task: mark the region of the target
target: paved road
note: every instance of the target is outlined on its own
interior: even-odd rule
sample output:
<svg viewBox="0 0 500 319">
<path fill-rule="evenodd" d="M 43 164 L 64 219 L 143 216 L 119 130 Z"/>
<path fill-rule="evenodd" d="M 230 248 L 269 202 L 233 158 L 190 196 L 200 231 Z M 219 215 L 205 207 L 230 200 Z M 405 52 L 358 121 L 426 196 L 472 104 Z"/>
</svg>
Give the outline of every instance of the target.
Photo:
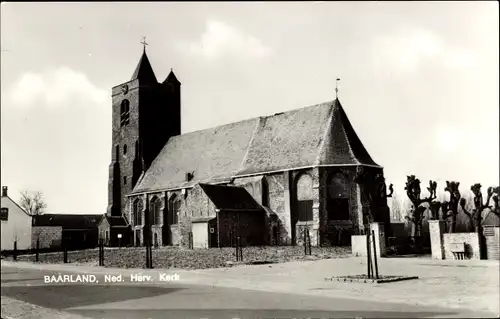
<svg viewBox="0 0 500 319">
<path fill-rule="evenodd" d="M 99 283 L 44 283 L 43 277 L 69 273 L 32 269 L 1 267 L 1 295 L 46 308 L 59 310 L 91 318 L 197 318 L 295 318 L 299 317 L 332 318 L 360 317 L 365 318 L 405 318 L 458 317 L 487 317 L 487 314 L 467 313 L 459 310 L 419 307 L 403 304 L 371 302 L 348 299 L 287 294 L 208 286 L 180 284 L 173 282 L 159 282 L 157 277 L 155 282 L 130 282 L 130 278 L 125 278 L 123 283 L 105 283 L 103 274 L 94 274 Z"/>
</svg>

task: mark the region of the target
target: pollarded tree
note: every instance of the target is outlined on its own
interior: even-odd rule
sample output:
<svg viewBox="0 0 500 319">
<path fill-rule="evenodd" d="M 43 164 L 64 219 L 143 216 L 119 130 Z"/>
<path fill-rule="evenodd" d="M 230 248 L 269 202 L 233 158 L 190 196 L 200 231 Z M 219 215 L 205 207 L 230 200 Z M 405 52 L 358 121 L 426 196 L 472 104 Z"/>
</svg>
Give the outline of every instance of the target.
<svg viewBox="0 0 500 319">
<path fill-rule="evenodd" d="M 487 199 L 485 205 L 483 202 L 483 198 L 481 190 L 481 184 L 477 183 L 471 186 L 471 190 L 474 195 L 474 200 L 475 222 L 475 227 L 477 232 L 481 234 L 482 216 L 482 212 L 487 208 L 493 209 L 489 204 L 491 199 L 494 194 L 494 188 L 490 186 L 487 190 Z"/>
<path fill-rule="evenodd" d="M 458 212 L 458 206 L 460 201 L 461 195 L 459 191 L 459 186 L 460 182 L 451 181 L 453 182 L 446 181 L 446 186 L 444 190 L 450 194 L 450 199 L 447 203 L 447 211 L 445 215 L 445 219 L 451 217 L 451 222 L 449 223 L 448 232 L 450 233 L 454 233 L 456 229 L 456 225 Z"/>
<path fill-rule="evenodd" d="M 493 194 L 492 198 L 494 203 L 493 209 L 492 207 L 492 212 L 496 214 L 499 218 L 500 216 L 500 212 L 499 201 L 498 197 L 500 194 L 500 187 L 497 187 L 493 189 L 494 196 Z"/>
<path fill-rule="evenodd" d="M 430 180 L 429 182 L 429 186 L 427 189 L 429 192 L 429 196 L 425 198 L 420 198 L 421 194 L 420 181 L 413 175 L 409 175 L 411 176 L 407 176 L 407 180 L 405 188 L 408 197 L 413 205 L 409 215 L 405 217 L 412 222 L 415 227 L 415 237 L 421 237 L 422 222 L 424 217 L 424 213 L 427 208 L 420 205 L 424 203 L 429 203 L 432 212 L 432 210 L 439 206 L 438 204 L 434 204 L 433 201 L 437 198 L 436 193 L 437 186 L 437 182 Z"/>
</svg>

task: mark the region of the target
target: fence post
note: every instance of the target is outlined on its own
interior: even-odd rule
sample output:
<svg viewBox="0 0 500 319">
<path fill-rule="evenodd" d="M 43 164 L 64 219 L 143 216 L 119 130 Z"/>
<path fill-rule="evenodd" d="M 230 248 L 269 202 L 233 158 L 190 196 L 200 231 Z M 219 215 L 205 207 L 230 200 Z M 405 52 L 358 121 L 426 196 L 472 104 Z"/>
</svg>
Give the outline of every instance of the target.
<svg viewBox="0 0 500 319">
<path fill-rule="evenodd" d="M 39 238 L 37 238 L 36 243 L 35 259 L 36 262 L 39 262 Z"/>
<path fill-rule="evenodd" d="M 104 266 L 104 240 L 105 239 L 101 238 L 99 240 L 99 266 Z"/>
<path fill-rule="evenodd" d="M 373 243 L 374 259 L 375 273 L 376 279 L 379 279 L 378 271 L 377 256 L 376 244 L 375 237 L 375 233 L 372 229 L 372 241 Z"/>
<path fill-rule="evenodd" d="M 311 231 L 310 233 L 309 228 L 307 228 L 307 247 L 309 250 L 309 255 L 312 255 L 312 251 L 311 236 Z"/>
<path fill-rule="evenodd" d="M 193 237 L 193 233 L 191 232 L 190 232 L 188 234 L 188 248 L 190 249 L 194 249 Z"/>
<path fill-rule="evenodd" d="M 63 241 L 63 261 L 64 263 L 68 263 L 68 253 L 66 244 L 64 238 Z"/>
<path fill-rule="evenodd" d="M 371 278 L 371 260 L 370 243 L 370 234 L 367 230 L 365 233 L 366 239 L 367 257 L 367 272 L 368 278 Z"/>
<path fill-rule="evenodd" d="M 15 240 L 14 243 L 13 258 L 14 261 L 17 261 L 17 240 Z"/>
<path fill-rule="evenodd" d="M 317 239 L 317 245 L 315 246 L 320 247 L 320 230 L 318 227 L 317 231 L 317 235 L 316 239 L 317 237 L 316 241 Z"/>
<path fill-rule="evenodd" d="M 243 261 L 243 252 L 241 242 L 241 237 L 238 237 L 238 241 L 239 253 L 240 257 L 239 258 L 240 261 Z"/>
<path fill-rule="evenodd" d="M 239 237 L 235 238 L 234 243 L 235 241 L 235 247 L 236 261 L 239 261 Z"/>
<path fill-rule="evenodd" d="M 275 245 L 278 246 L 280 246 L 280 233 L 279 226 L 276 231 L 275 241 Z"/>
</svg>

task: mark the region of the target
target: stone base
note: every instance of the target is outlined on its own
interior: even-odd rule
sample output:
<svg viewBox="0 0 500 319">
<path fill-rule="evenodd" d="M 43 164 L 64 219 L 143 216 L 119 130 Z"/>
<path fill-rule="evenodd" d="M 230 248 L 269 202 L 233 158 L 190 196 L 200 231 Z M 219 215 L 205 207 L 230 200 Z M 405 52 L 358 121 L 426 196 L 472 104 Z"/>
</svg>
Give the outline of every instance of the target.
<svg viewBox="0 0 500 319">
<path fill-rule="evenodd" d="M 418 279 L 418 276 L 395 276 L 379 275 L 378 279 L 374 278 L 370 278 L 366 275 L 353 275 L 349 276 L 329 277 L 324 279 L 327 281 L 337 281 L 341 282 L 362 283 L 383 283 L 396 282 L 405 280 L 409 280 Z"/>
</svg>

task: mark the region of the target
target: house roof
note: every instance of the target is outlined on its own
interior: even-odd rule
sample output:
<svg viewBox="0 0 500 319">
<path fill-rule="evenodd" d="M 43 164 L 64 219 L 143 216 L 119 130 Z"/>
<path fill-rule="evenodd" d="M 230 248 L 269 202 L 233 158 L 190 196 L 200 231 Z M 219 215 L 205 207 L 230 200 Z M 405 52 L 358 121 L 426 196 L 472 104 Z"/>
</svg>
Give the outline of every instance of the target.
<svg viewBox="0 0 500 319">
<path fill-rule="evenodd" d="M 380 167 L 371 158 L 350 123 L 339 101 L 335 100 L 329 102 L 264 117 L 260 117 L 172 137 L 134 188 L 131 194 L 149 191 L 191 187 L 197 183 L 213 183 L 221 181 L 228 181 L 235 177 L 305 167 L 336 165 L 364 165 Z M 193 178 L 188 181 L 185 175 L 189 172 L 194 172 Z"/>
<path fill-rule="evenodd" d="M 262 208 L 249 193 L 245 189 L 241 187 L 231 186 L 215 185 L 203 184 L 199 184 L 202 189 L 212 202 L 218 210 L 229 210 L 233 211 L 240 210 L 242 211 L 247 210 L 262 210 Z"/>
<path fill-rule="evenodd" d="M 8 201 L 9 201 L 16 207 L 21 211 L 26 214 L 26 215 L 31 217 L 31 215 L 25 210 L 15 201 L 8 196 L 1 196 L 1 200 L 0 198 L 1 203 L 1 207 L 6 207 L 9 205 L 5 202 Z"/>
<path fill-rule="evenodd" d="M 33 226 L 60 226 L 64 229 L 87 229 L 97 227 L 97 226 L 101 220 L 103 215 L 94 215 L 72 214 L 44 214 L 33 216 Z"/>
<path fill-rule="evenodd" d="M 157 80 L 152 67 L 147 56 L 145 51 L 144 51 L 141 57 L 131 78 L 131 80 L 135 80 L 138 79 L 141 81 L 149 82 L 153 83 L 157 83 Z"/>
<path fill-rule="evenodd" d="M 110 226 L 111 227 L 128 227 L 128 225 L 124 217 L 122 216 L 109 216 L 105 215 L 104 217 Z"/>
</svg>

